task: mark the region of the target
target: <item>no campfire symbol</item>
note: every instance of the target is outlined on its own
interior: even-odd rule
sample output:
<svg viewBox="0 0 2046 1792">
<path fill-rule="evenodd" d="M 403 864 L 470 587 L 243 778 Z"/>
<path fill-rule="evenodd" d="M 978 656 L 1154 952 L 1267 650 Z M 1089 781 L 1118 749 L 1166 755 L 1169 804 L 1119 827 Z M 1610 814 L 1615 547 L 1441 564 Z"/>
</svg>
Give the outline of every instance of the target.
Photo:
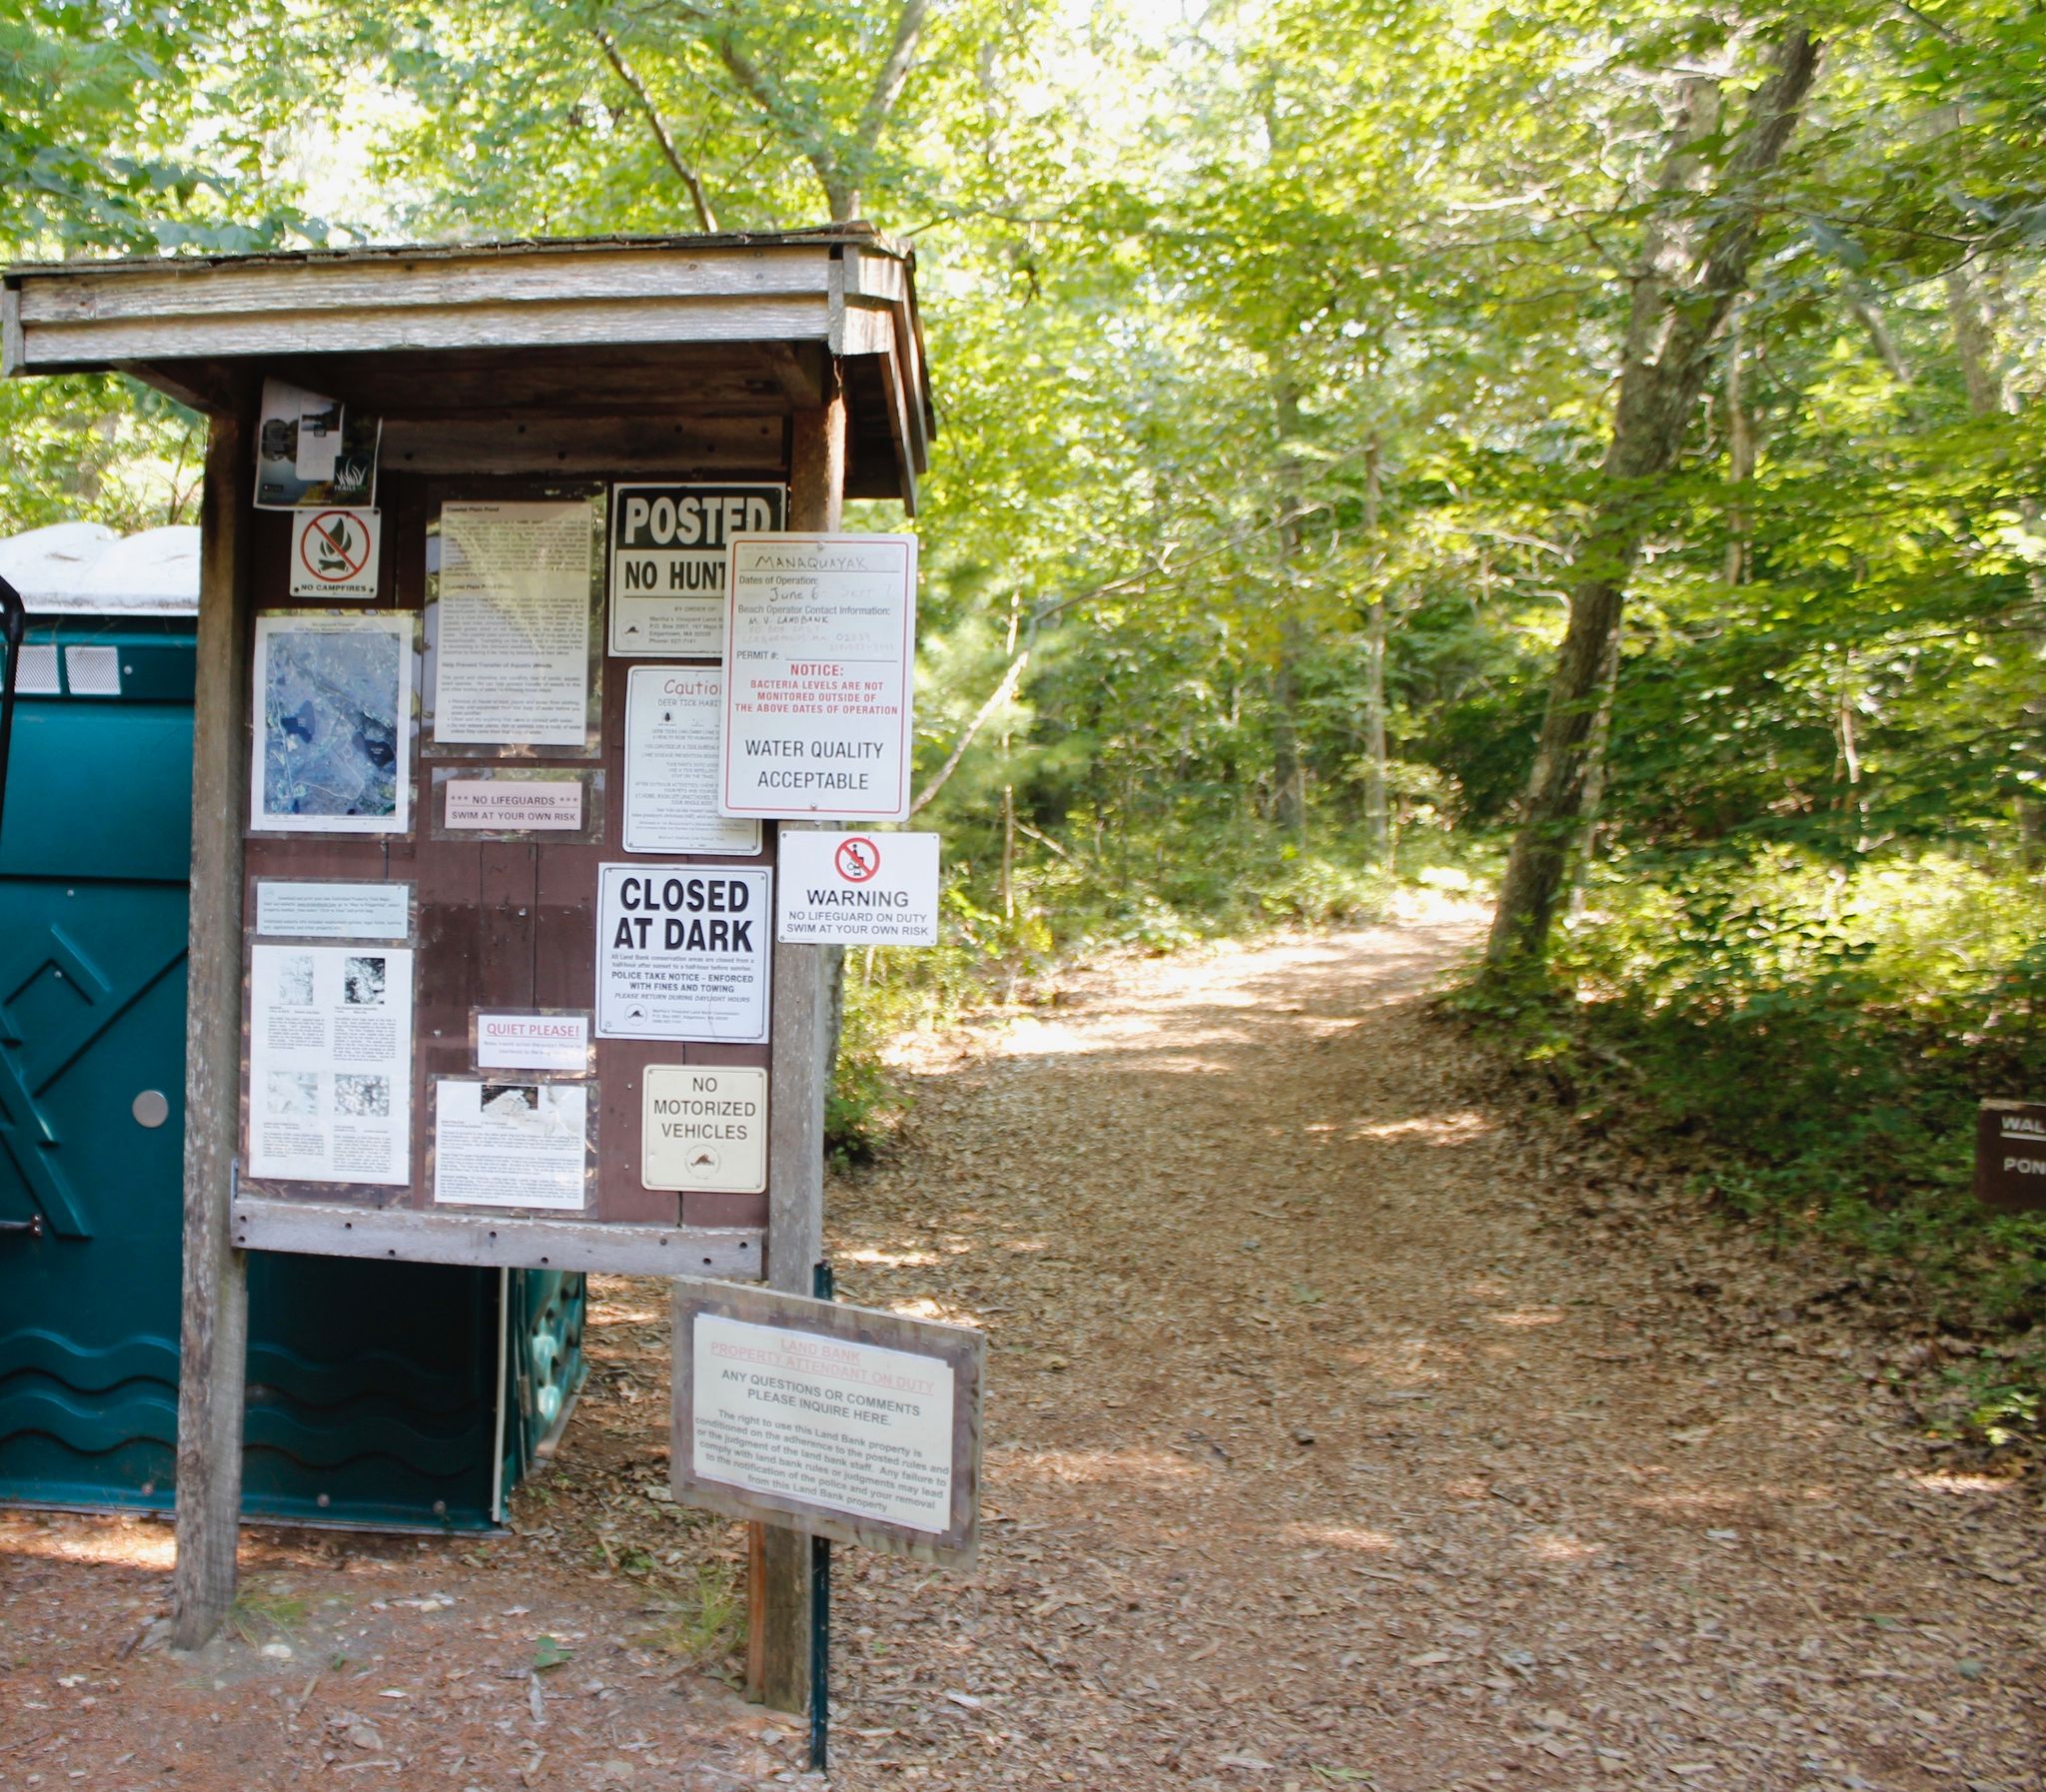
<svg viewBox="0 0 2046 1792">
<path fill-rule="evenodd" d="M 294 538 L 291 568 L 291 596 L 372 599 L 378 595 L 378 553 L 381 513 L 373 509 L 331 508 L 303 512 L 294 517 Z"/>
</svg>

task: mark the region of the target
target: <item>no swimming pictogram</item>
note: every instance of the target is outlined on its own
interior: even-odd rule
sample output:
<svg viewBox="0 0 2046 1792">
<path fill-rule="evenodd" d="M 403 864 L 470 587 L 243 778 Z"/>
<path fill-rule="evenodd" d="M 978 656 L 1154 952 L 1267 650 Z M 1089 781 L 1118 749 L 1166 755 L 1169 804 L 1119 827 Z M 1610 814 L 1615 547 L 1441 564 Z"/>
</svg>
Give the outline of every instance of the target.
<svg viewBox="0 0 2046 1792">
<path fill-rule="evenodd" d="M 881 857 L 878 847 L 870 837 L 853 835 L 839 841 L 834 852 L 834 865 L 839 875 L 850 883 L 864 883 L 872 879 L 880 869 Z"/>
</svg>

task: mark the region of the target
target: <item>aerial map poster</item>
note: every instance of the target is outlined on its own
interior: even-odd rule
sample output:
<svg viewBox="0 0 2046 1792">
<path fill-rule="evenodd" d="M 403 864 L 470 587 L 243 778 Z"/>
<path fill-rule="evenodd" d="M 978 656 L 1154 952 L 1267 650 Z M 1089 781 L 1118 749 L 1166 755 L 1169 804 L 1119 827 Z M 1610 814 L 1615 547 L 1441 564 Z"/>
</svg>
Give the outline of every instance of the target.
<svg viewBox="0 0 2046 1792">
<path fill-rule="evenodd" d="M 413 646 L 414 618 L 398 613 L 343 615 L 283 612 L 257 616 L 254 655 L 255 740 L 252 761 L 252 829 L 274 831 L 406 834 L 410 831 Z"/>
</svg>

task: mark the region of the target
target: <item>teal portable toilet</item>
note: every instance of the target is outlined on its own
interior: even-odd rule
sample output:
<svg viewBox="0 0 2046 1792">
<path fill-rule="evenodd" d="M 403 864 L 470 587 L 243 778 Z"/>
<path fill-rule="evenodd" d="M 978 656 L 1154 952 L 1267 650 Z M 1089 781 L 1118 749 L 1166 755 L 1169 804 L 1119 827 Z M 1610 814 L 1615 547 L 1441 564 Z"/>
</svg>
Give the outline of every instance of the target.
<svg viewBox="0 0 2046 1792">
<path fill-rule="evenodd" d="M 124 539 L 97 525 L 65 524 L 0 541 L 0 573 L 29 600 L 0 830 L 0 1502 L 96 1509 L 166 1509 L 173 1505 L 180 1318 L 185 994 L 198 528 L 158 529 Z M 370 1527 L 486 1528 L 503 1518 L 505 1496 L 565 1418 L 581 1376 L 582 1277 L 258 1253 L 250 1263 L 250 1338 L 243 1509 L 247 1517 Z"/>
</svg>

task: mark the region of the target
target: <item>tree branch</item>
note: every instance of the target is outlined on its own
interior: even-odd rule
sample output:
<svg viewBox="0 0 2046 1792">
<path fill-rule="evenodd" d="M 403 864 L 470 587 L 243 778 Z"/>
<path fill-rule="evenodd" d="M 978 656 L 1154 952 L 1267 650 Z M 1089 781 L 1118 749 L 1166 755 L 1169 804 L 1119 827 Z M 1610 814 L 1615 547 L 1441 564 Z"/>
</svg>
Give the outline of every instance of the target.
<svg viewBox="0 0 2046 1792">
<path fill-rule="evenodd" d="M 889 51 L 877 75 L 860 118 L 856 139 L 861 158 L 870 155 L 911 71 L 928 10 L 928 0 L 903 0 Z"/>
<path fill-rule="evenodd" d="M 957 767 L 977 733 L 994 712 L 1012 695 L 1031 657 L 1031 649 L 1026 647 L 1012 658 L 1001 680 L 962 733 L 942 767 L 910 805 L 909 815 L 914 816 L 934 799 Z"/>
<path fill-rule="evenodd" d="M 601 26 L 592 26 L 591 31 L 613 69 L 637 102 L 642 115 L 662 155 L 687 190 L 701 230 L 712 234 L 718 228 L 699 175 L 682 160 L 664 123 L 642 80 L 624 58 L 611 34 Z"/>
</svg>

